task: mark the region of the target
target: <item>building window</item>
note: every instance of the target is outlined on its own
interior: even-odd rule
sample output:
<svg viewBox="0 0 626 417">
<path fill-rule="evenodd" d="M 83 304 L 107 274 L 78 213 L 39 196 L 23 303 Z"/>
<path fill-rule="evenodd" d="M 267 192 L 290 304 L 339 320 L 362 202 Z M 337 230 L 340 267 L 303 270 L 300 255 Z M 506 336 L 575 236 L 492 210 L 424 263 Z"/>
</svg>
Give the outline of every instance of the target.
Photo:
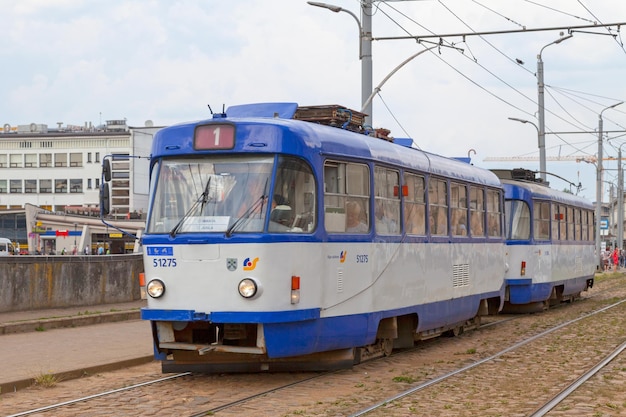
<svg viewBox="0 0 626 417">
<path fill-rule="evenodd" d="M 42 167 L 51 167 L 52 165 L 52 154 L 40 154 L 39 157 L 39 166 Z"/>
<path fill-rule="evenodd" d="M 10 157 L 10 167 L 13 168 L 21 168 L 23 163 L 22 158 L 23 160 L 23 158 L 22 154 L 11 154 Z"/>
<path fill-rule="evenodd" d="M 95 152 L 95 162 L 100 162 L 100 154 L 99 152 Z"/>
<path fill-rule="evenodd" d="M 92 189 L 92 180 L 93 179 L 89 178 L 87 180 L 87 187 L 88 189 Z"/>
<path fill-rule="evenodd" d="M 70 193 L 82 193 L 83 191 L 83 183 L 82 179 L 70 179 Z"/>
<path fill-rule="evenodd" d="M 36 193 L 37 191 L 37 180 L 33 179 L 27 179 L 26 181 L 25 179 L 25 184 L 24 192 L 27 193 Z"/>
<path fill-rule="evenodd" d="M 101 179 L 97 178 L 95 180 L 95 188 L 100 188 L 100 180 Z"/>
<path fill-rule="evenodd" d="M 67 154 L 63 153 L 59 153 L 55 154 L 55 159 L 54 166 L 57 167 L 67 167 Z"/>
<path fill-rule="evenodd" d="M 82 153 L 70 153 L 70 166 L 73 167 L 82 167 L 83 165 Z"/>
<path fill-rule="evenodd" d="M 7 192 L 7 180 L 0 180 L 0 194 L 6 194 Z"/>
<path fill-rule="evenodd" d="M 30 167 L 37 167 L 37 155 L 35 154 L 25 154 L 25 167 L 29 168 Z"/>
<path fill-rule="evenodd" d="M 56 180 L 55 181 L 55 193 L 67 193 L 67 180 L 63 179 L 63 180 L 58 179 Z"/>
<path fill-rule="evenodd" d="M 39 185 L 39 192 L 42 193 L 52 193 L 52 180 L 50 179 L 41 179 Z"/>
<path fill-rule="evenodd" d="M 92 162 L 92 155 L 90 151 L 88 154 L 87 152 L 87 162 L 90 163 Z"/>
<path fill-rule="evenodd" d="M 0 154 L 0 168 L 5 168 L 8 166 L 7 161 L 7 155 L 5 154 Z"/>
<path fill-rule="evenodd" d="M 21 193 L 23 192 L 22 187 L 22 180 L 10 180 L 10 193 Z"/>
</svg>

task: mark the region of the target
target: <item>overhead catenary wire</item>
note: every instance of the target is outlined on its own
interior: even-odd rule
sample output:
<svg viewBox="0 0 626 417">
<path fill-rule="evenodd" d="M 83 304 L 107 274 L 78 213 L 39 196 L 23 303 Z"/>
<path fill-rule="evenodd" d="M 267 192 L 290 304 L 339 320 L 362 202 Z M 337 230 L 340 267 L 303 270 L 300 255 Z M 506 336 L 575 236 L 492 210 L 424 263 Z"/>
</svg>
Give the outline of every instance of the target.
<svg viewBox="0 0 626 417">
<path fill-rule="evenodd" d="M 434 55 L 466 79 L 486 92 L 501 101 L 519 110 L 528 115 L 534 115 L 529 112 L 523 110 L 511 103 L 507 100 L 490 91 L 486 88 L 466 75 L 460 70 L 449 63 L 444 58 Z M 585 130 L 590 128 L 581 126 L 585 126 L 563 107 L 553 95 L 551 95 L 559 107 L 567 113 L 570 118 L 574 120 L 573 123 L 553 111 L 549 109 L 544 109 L 549 113 L 578 129 Z M 518 61 L 508 56 L 490 43 L 479 33 L 474 30 L 455 13 L 440 0 L 437 1 L 440 4 L 467 27 L 471 29 L 473 34 L 477 35 L 484 41 L 504 56 L 510 61 L 515 63 L 518 67 Z M 464 54 L 462 55 L 474 62 L 491 75 L 524 97 L 535 105 L 537 105 L 536 101 L 521 92 L 483 65 L 479 63 L 477 57 L 469 58 Z M 385 4 L 390 8 L 402 15 L 430 33 L 435 33 L 411 18 L 390 5 Z M 514 23 L 520 25 L 513 19 L 508 17 L 490 8 L 486 9 Z M 553 10 L 583 20 L 588 21 L 590 20 L 555 9 Z M 557 136 L 564 144 L 569 145 L 569 142 L 559 136 Z M 396 21 L 383 11 L 383 14 L 396 24 Z M 410 33 L 407 29 L 400 26 L 405 33 Z M 474 3 L 486 8 L 475 0 Z M 532 72 L 522 66 L 522 68 L 528 72 Z M 540 5 L 533 2 L 532 4 Z"/>
<path fill-rule="evenodd" d="M 586 6 L 583 4 L 581 0 L 578 0 L 578 2 L 597 22 L 602 23 L 600 19 Z M 624 45 L 623 42 L 619 41 L 614 37 L 614 39 L 618 44 L 624 53 L 626 54 L 626 49 L 624 49 Z M 612 35 L 611 31 L 610 33 L 610 28 L 607 28 L 607 31 Z M 618 33 L 619 31 L 619 25 L 618 27 Z"/>
<path fill-rule="evenodd" d="M 550 10 L 559 13 L 575 18 L 581 20 L 591 23 L 594 23 L 594 21 L 586 18 L 569 13 L 563 11 L 534 1 L 530 0 L 522 0 L 530 4 L 536 5 L 536 6 Z"/>
</svg>

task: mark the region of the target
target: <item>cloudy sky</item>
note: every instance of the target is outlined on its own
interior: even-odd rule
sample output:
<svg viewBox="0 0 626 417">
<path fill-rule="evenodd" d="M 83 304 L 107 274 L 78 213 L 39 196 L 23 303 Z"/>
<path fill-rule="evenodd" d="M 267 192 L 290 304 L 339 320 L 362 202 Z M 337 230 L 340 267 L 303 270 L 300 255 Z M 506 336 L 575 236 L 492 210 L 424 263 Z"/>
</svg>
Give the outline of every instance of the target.
<svg viewBox="0 0 626 417">
<path fill-rule="evenodd" d="M 354 17 L 308 5 L 305 0 L 140 0 L 1 0 L 0 13 L 2 61 L 0 123 L 15 125 L 33 123 L 98 124 L 106 120 L 126 118 L 131 126 L 142 126 L 147 119 L 159 126 L 210 117 L 208 104 L 215 112 L 230 105 L 256 102 L 289 101 L 305 105 L 338 104 L 359 110 L 361 106 L 361 65 L 358 54 L 358 27 Z M 598 117 L 602 109 L 626 99 L 626 23 L 622 28 L 598 26 L 626 22 L 625 0 L 416 0 L 374 2 L 372 24 L 373 38 L 398 38 L 373 41 L 373 86 L 377 86 L 399 63 L 430 45 L 402 37 L 527 30 L 521 33 L 442 38 L 443 46 L 421 54 L 388 79 L 373 102 L 373 126 L 390 128 L 392 137 L 411 137 L 423 149 L 448 156 L 472 156 L 474 164 L 488 168 L 513 167 L 539 168 L 536 130 L 533 125 L 507 120 L 512 117 L 528 120 L 537 125 L 537 56 L 543 47 L 569 33 L 566 28 L 598 24 L 594 28 L 577 29 L 571 39 L 543 48 L 546 117 L 546 147 L 548 157 L 596 156 Z M 595 165 L 569 161 L 547 162 L 548 170 L 574 183 L 583 182 L 581 194 L 595 201 Z M 603 131 L 626 131 L 626 104 L 603 112 Z M 614 156 L 626 137 L 625 133 L 610 133 L 605 156 Z M 359 0 L 328 0 L 360 17 Z M 617 162 L 605 160 L 605 181 L 617 182 Z M 505 157 L 528 157 L 530 161 L 485 161 Z M 554 188 L 569 188 L 568 184 L 548 175 Z"/>
</svg>

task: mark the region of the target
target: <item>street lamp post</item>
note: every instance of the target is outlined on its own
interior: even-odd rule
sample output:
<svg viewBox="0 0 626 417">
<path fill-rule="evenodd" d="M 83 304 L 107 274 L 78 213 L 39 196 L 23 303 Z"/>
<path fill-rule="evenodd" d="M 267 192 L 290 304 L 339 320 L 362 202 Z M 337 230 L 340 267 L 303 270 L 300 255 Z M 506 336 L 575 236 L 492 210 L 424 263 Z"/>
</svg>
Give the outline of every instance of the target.
<svg viewBox="0 0 626 417">
<path fill-rule="evenodd" d="M 361 0 L 361 20 L 354 13 L 339 6 L 318 2 L 310 1 L 306 2 L 310 5 L 327 9 L 336 13 L 343 12 L 347 13 L 353 17 L 357 23 L 359 30 L 359 58 L 361 61 L 361 102 L 363 105 L 363 112 L 368 116 L 365 116 L 364 124 L 372 126 L 373 110 L 371 100 L 365 106 L 365 104 L 373 89 L 372 62 L 372 4 L 373 0 Z"/>
<path fill-rule="evenodd" d="M 379 93 L 382 87 L 388 80 L 392 76 L 401 68 L 409 62 L 418 56 L 432 49 L 440 47 L 438 44 L 437 45 L 429 47 L 416 53 L 412 55 L 397 66 L 383 79 L 371 93 L 363 103 L 362 106 L 361 112 L 367 112 L 366 109 L 371 106 L 371 102 L 374 96 Z"/>
<path fill-rule="evenodd" d="M 595 235 L 596 241 L 596 255 L 598 263 L 598 267 L 601 271 L 602 266 L 601 243 L 601 233 L 600 229 L 601 225 L 602 188 L 603 166 L 602 162 L 603 156 L 603 145 L 602 141 L 603 129 L 603 122 L 602 115 L 604 111 L 615 107 L 624 103 L 622 101 L 602 109 L 599 115 L 598 134 L 598 148 L 597 167 L 596 190 L 596 208 L 595 212 L 596 222 L 596 231 Z"/>
<path fill-rule="evenodd" d="M 546 182 L 546 163 L 545 140 L 545 118 L 544 95 L 544 88 L 545 88 L 543 76 L 543 68 L 542 53 L 545 48 L 551 45 L 560 43 L 572 37 L 573 37 L 572 33 L 560 38 L 542 47 L 537 57 L 537 72 L 538 94 L 538 119 L 539 123 L 538 132 L 538 142 L 540 157 L 540 175 L 543 182 Z"/>
<path fill-rule="evenodd" d="M 617 224 L 617 241 L 620 248 L 623 248 L 624 236 L 624 180 L 623 176 L 622 155 L 622 147 L 624 143 L 621 144 L 618 150 L 618 207 Z"/>
<path fill-rule="evenodd" d="M 74 223 L 74 248 L 73 253 L 74 255 L 78 253 L 77 243 L 76 239 L 77 223 Z"/>
<path fill-rule="evenodd" d="M 546 166 L 545 162 L 546 158 L 545 153 L 545 142 L 543 148 L 543 154 L 541 153 L 542 147 L 541 140 L 538 144 L 540 151 L 540 171 L 541 179 L 545 184 L 546 178 Z M 527 123 L 533 125 L 537 131 L 538 136 L 540 139 L 540 130 L 538 126 L 534 123 L 530 121 L 523 119 L 511 117 L 508 117 L 509 120 L 516 121 L 526 124 Z M 541 161 L 543 161 L 543 164 L 541 164 Z"/>
</svg>

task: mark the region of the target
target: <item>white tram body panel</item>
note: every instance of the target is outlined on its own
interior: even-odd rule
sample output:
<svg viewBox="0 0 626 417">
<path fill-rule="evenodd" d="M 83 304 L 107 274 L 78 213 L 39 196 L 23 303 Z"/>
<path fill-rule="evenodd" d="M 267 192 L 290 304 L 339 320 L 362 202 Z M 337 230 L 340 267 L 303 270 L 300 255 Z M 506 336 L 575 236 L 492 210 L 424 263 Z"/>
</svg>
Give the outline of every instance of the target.
<svg viewBox="0 0 626 417">
<path fill-rule="evenodd" d="M 419 318 L 415 331 L 420 332 L 454 325 L 476 317 L 482 299 L 497 296 L 502 289 L 502 282 L 489 278 L 503 272 L 504 245 L 496 244 L 476 250 L 469 245 L 396 244 L 380 243 L 305 243 L 296 245 L 289 243 L 270 244 L 253 244 L 182 246 L 175 247 L 172 256 L 176 261 L 176 268 L 154 268 L 150 266 L 155 259 L 149 255 L 146 260 L 146 274 L 165 283 L 168 291 L 158 300 L 150 300 L 147 307 L 169 312 L 192 312 L 188 318 L 194 319 L 206 317 L 217 321 L 250 322 L 266 320 L 284 324 L 291 321 L 292 329 L 281 335 L 280 348 L 274 351 L 262 345 L 260 350 L 272 357 L 311 354 L 316 349 L 330 350 L 373 341 L 378 323 L 383 318 L 415 313 Z M 259 284 L 259 295 L 251 300 L 243 299 L 237 291 L 237 285 L 243 278 L 252 278 Z M 290 283 L 291 276 L 299 276 L 299 304 L 291 304 Z M 334 327 L 344 336 L 334 335 L 332 342 L 324 336 Z M 299 321 L 307 321 L 309 326 L 298 326 Z M 246 260 L 254 264 L 244 270 Z M 265 333 L 264 341 L 272 337 Z M 313 342 L 308 348 L 301 345 Z M 264 324 L 267 330 L 272 324 Z"/>
</svg>

